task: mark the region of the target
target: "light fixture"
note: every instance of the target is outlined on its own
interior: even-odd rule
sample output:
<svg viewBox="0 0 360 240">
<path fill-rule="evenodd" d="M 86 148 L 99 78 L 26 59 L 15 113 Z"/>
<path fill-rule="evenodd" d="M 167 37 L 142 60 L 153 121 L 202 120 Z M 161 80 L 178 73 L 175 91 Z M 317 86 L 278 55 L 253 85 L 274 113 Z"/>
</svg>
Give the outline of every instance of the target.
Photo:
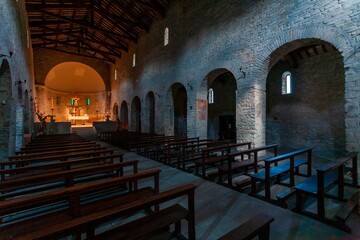
<svg viewBox="0 0 360 240">
<path fill-rule="evenodd" d="M 4 57 L 11 58 L 13 54 L 13 52 L 9 52 L 9 54 L 8 55 L 4 54 L 0 54 L 0 57 Z"/>
<path fill-rule="evenodd" d="M 242 70 L 241 66 L 239 69 L 240 73 L 240 75 L 238 79 L 245 79 L 246 75 L 246 73 Z"/>
<path fill-rule="evenodd" d="M 15 86 L 20 85 L 23 83 L 26 83 L 26 80 L 23 81 L 19 80 L 17 81 L 15 81 Z"/>
<path fill-rule="evenodd" d="M 13 52 L 8 50 L 9 49 L 5 46 L 1 46 L 0 49 L 0 58 L 3 57 L 11 58 L 13 54 Z"/>
<path fill-rule="evenodd" d="M 193 88 L 188 82 L 187 85 L 190 89 L 191 90 L 193 90 Z"/>
</svg>

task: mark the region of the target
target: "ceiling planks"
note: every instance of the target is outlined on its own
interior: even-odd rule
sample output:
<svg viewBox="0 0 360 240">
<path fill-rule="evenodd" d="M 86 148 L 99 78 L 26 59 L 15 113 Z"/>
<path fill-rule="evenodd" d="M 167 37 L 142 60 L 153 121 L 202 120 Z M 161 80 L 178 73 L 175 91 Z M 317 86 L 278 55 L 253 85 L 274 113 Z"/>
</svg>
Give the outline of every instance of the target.
<svg viewBox="0 0 360 240">
<path fill-rule="evenodd" d="M 160 16 L 164 17 L 171 0 L 60 0 L 26 0 L 26 6 L 33 47 L 39 47 L 72 54 L 82 56 L 98 59 L 114 63 L 116 58 L 120 58 L 123 51 L 127 52 L 130 44 L 137 43 L 140 32 L 148 32 L 155 18 Z"/>
</svg>

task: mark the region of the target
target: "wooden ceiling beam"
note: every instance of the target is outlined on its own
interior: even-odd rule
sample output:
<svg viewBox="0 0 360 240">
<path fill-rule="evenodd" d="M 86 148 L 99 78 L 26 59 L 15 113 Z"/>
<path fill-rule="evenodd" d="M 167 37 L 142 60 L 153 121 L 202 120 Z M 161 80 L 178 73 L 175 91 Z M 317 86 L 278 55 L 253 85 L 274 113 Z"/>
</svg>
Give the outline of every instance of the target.
<svg viewBox="0 0 360 240">
<path fill-rule="evenodd" d="M 156 1 L 151 1 L 151 3 L 145 2 L 141 0 L 137 1 L 134 3 L 141 5 L 142 7 L 147 9 L 151 11 L 155 11 L 155 12 L 160 14 L 163 17 L 165 17 L 165 10 L 163 6 L 161 5 Z"/>
<path fill-rule="evenodd" d="M 86 22 L 82 22 L 71 19 L 67 17 L 61 16 L 57 14 L 56 14 L 46 11 L 41 10 L 42 13 L 53 17 L 66 22 L 79 25 L 83 27 L 88 28 L 101 33 L 114 40 L 114 41 L 118 41 L 118 39 L 114 39 L 114 36 L 115 37 L 119 37 L 117 38 L 130 40 L 132 39 L 128 39 L 127 36 L 122 35 L 94 26 L 91 25 Z M 126 46 L 123 46 L 128 48 L 128 46 L 124 44 Z"/>
<path fill-rule="evenodd" d="M 29 12 L 35 12 L 43 10 L 47 11 L 50 10 L 73 10 L 78 9 L 82 10 L 86 10 L 92 5 L 88 4 L 84 5 L 84 4 L 81 5 L 77 4 L 73 5 L 63 4 L 58 4 L 54 5 L 50 4 L 31 4 L 27 3 L 26 6 L 26 10 Z"/>
<path fill-rule="evenodd" d="M 106 12 L 99 9 L 94 8 L 94 12 L 97 12 L 100 16 L 101 14 L 102 18 L 109 22 L 112 25 L 116 28 L 120 30 L 122 33 L 127 35 L 129 40 L 130 40 L 135 43 L 137 43 L 137 36 L 134 34 L 130 35 L 129 33 L 131 33 L 129 29 L 124 29 L 115 21 L 110 17 L 108 15 L 108 11 Z M 128 33 L 125 32 L 128 31 Z"/>
<path fill-rule="evenodd" d="M 111 62 L 111 63 L 115 64 L 115 60 L 110 58 L 100 58 L 95 56 L 91 56 L 84 54 L 71 52 L 69 51 L 57 49 L 52 47 L 49 47 L 38 45 L 34 47 L 36 47 L 45 49 L 59 52 L 74 55 L 84 57 L 95 59 L 103 61 Z"/>
<path fill-rule="evenodd" d="M 54 44 L 61 44 L 70 47 L 72 47 L 84 50 L 95 52 L 99 53 L 101 55 L 106 56 L 108 55 L 116 57 L 121 57 L 121 54 L 120 56 L 115 54 L 111 52 L 107 52 L 99 50 L 94 48 L 88 44 L 85 44 L 87 47 L 88 48 L 82 47 L 79 45 L 70 44 L 68 40 L 67 41 L 63 41 L 46 38 L 42 38 L 42 40 L 50 42 Z M 81 41 L 77 40 L 73 40 L 76 42 L 81 43 Z"/>
<path fill-rule="evenodd" d="M 115 45 L 107 43 L 103 41 L 98 40 L 95 36 L 91 36 L 87 37 L 87 35 L 83 35 L 81 31 L 71 32 L 72 31 L 66 32 L 52 28 L 44 27 L 44 31 L 48 32 L 49 33 L 41 34 L 32 34 L 32 38 L 35 39 L 40 39 L 44 37 L 49 37 L 59 35 L 63 35 L 83 41 L 85 40 L 86 41 L 91 43 L 98 44 L 106 48 L 110 51 L 113 51 L 119 55 L 121 55 L 121 51 L 124 50 L 120 45 Z M 82 35 L 75 35 L 78 33 L 82 34 Z"/>
<path fill-rule="evenodd" d="M 122 5 L 122 1 L 120 0 L 116 0 L 113 2 L 117 5 L 115 6 L 120 9 L 123 13 L 122 15 L 125 16 L 127 16 L 128 19 L 137 20 L 139 21 L 136 21 L 140 24 L 141 23 L 143 25 L 147 26 L 147 29 L 144 29 L 148 32 L 150 28 L 147 24 L 145 24 L 137 19 L 139 19 L 139 16 L 138 16 L 131 11 L 131 9 L 127 8 L 126 8 Z"/>
<path fill-rule="evenodd" d="M 149 26 L 141 22 L 137 21 L 133 21 L 120 15 L 116 15 L 108 12 L 106 12 L 106 15 L 113 19 L 115 22 L 119 22 L 124 23 L 130 26 L 131 27 L 137 27 L 146 31 L 147 32 L 149 32 L 150 28 Z M 93 7 L 93 10 L 98 12 L 98 13 L 102 15 L 105 13 L 105 9 L 99 5 L 97 5 Z"/>
</svg>

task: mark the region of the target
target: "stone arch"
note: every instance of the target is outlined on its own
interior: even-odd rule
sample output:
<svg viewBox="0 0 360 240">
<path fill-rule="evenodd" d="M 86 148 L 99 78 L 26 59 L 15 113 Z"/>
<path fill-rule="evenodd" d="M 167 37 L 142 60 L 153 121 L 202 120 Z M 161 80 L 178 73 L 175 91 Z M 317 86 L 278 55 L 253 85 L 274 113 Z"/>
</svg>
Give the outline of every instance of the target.
<svg viewBox="0 0 360 240">
<path fill-rule="evenodd" d="M 57 121 L 68 121 L 69 115 L 76 116 L 80 116 L 87 115 L 89 118 L 89 122 L 97 121 L 100 115 L 104 114 L 105 118 L 111 117 L 111 112 L 108 95 L 104 81 L 102 77 L 95 69 L 88 65 L 78 62 L 62 62 L 53 67 L 47 74 L 44 82 L 45 86 L 38 86 L 36 87 L 38 101 L 42 104 L 39 107 L 40 111 L 45 113 L 47 115 L 55 115 Z"/>
<path fill-rule="evenodd" d="M 351 74 L 349 67 L 353 66 L 355 61 L 354 56 L 355 46 L 350 37 L 347 33 L 334 27 L 326 26 L 306 26 L 306 27 L 289 30 L 279 33 L 279 37 L 266 44 L 266 48 L 259 49 L 259 51 L 254 53 L 256 57 L 254 62 L 248 65 L 244 63 L 246 71 L 249 73 L 244 81 L 238 81 L 238 88 L 243 94 L 238 94 L 237 103 L 237 111 L 242 113 L 247 124 L 237 124 L 237 129 L 241 130 L 242 134 L 237 136 L 238 140 L 254 141 L 258 144 L 265 144 L 266 92 L 266 81 L 267 75 L 279 55 L 274 52 L 282 46 L 288 43 L 296 43 L 297 41 L 320 40 L 330 43 L 340 52 L 344 60 L 345 74 L 345 99 L 354 94 L 354 86 L 356 78 L 356 74 Z M 282 49 L 283 54 L 290 52 L 298 47 L 296 44 L 290 44 L 287 48 Z M 350 147 L 346 140 L 347 149 L 352 150 L 360 148 L 360 143 L 355 142 Z M 346 128 L 346 139 L 356 129 Z M 345 122 L 350 121 L 348 113 Z M 254 116 L 253 121 L 246 116 Z M 249 103 L 253 106 L 251 111 L 249 108 Z M 360 101 L 360 95 L 357 100 Z M 353 101 L 351 105 L 357 102 Z M 354 110 L 355 106 L 350 109 Z"/>
<path fill-rule="evenodd" d="M 184 85 L 178 82 L 172 84 L 168 90 L 165 99 L 166 105 L 165 103 L 164 110 L 165 112 L 164 117 L 165 135 L 187 135 L 187 93 L 186 89 Z"/>
<path fill-rule="evenodd" d="M 12 121 L 12 115 L 11 111 L 12 107 L 12 88 L 13 84 L 9 63 L 5 58 L 1 63 L 0 68 L 0 99 L 1 103 L 0 107 L 2 116 L 0 118 L 0 129 L 1 127 L 0 136 L 0 161 L 10 154 L 14 148 L 11 141 L 8 140 L 11 139 L 11 125 L 15 123 L 15 121 Z"/>
<path fill-rule="evenodd" d="M 69 62 L 78 62 L 88 66 L 95 70 L 101 77 L 107 90 L 110 89 L 109 75 L 109 71 L 108 64 L 100 61 L 95 61 L 91 59 L 84 57 L 75 56 L 68 54 L 63 54 L 61 53 L 43 49 L 36 49 L 34 53 L 34 58 L 35 68 L 42 69 L 35 72 L 36 85 L 45 85 L 46 76 L 51 69 L 58 65 L 62 63 Z M 38 65 L 39 62 L 46 62 L 47 64 Z M 54 54 L 56 54 L 57 58 L 53 58 Z"/>
<path fill-rule="evenodd" d="M 128 130 L 128 105 L 126 101 L 122 101 L 121 107 L 120 110 L 120 125 L 122 129 L 127 130 Z"/>
<path fill-rule="evenodd" d="M 137 132 L 141 133 L 141 102 L 139 97 L 137 96 L 135 96 L 132 101 L 131 106 L 131 130 Z"/>
<path fill-rule="evenodd" d="M 343 62 L 343 58 L 338 50 L 328 42 L 314 39 L 307 39 L 288 43 L 278 49 L 272 54 L 278 62 L 271 62 L 271 69 L 268 74 L 267 78 L 266 93 L 266 138 L 267 142 L 276 142 L 281 146 L 297 148 L 306 147 L 313 147 L 316 152 L 330 156 L 336 157 L 336 154 L 340 154 L 344 153 L 345 147 L 345 124 L 344 120 L 345 112 L 344 106 L 345 82 L 345 76 Z M 291 72 L 291 85 L 293 91 L 289 94 L 285 94 L 281 92 L 282 82 L 282 76 L 284 72 Z M 284 49 L 288 49 L 290 44 L 292 46 L 296 45 L 298 48 L 282 56 L 282 60 L 278 61 Z"/>
<path fill-rule="evenodd" d="M 155 133 L 155 97 L 153 92 L 151 91 L 150 90 L 146 96 L 145 102 L 145 106 L 144 117 L 145 117 L 144 128 L 145 132 L 152 133 L 152 134 Z"/>
<path fill-rule="evenodd" d="M 197 128 L 199 131 L 199 135 L 205 138 L 217 139 L 226 137 L 229 135 L 235 142 L 236 131 L 235 125 L 236 107 L 235 109 L 236 101 L 236 80 L 233 74 L 227 68 L 217 68 L 209 72 L 202 81 L 197 93 Z M 227 119 L 229 120 L 231 115 L 232 119 L 230 125 L 232 134 L 222 134 L 225 130 L 220 131 L 220 125 L 223 126 L 219 121 L 223 122 Z M 217 91 L 214 91 L 215 97 L 215 104 L 208 104 L 208 91 L 211 87 L 215 87 Z M 225 89 L 224 86 L 226 79 L 231 80 L 227 82 L 226 87 L 231 86 L 231 91 L 221 93 L 222 89 Z M 220 101 L 216 101 L 216 98 L 220 98 Z M 230 106 L 232 110 L 227 109 Z M 218 84 L 221 80 L 222 84 Z"/>
</svg>

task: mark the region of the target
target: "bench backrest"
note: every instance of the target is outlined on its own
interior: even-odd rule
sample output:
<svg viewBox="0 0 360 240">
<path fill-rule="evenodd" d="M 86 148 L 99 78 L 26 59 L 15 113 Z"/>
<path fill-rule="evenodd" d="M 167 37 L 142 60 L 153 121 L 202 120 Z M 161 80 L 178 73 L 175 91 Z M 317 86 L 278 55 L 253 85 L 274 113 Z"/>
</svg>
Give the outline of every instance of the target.
<svg viewBox="0 0 360 240">
<path fill-rule="evenodd" d="M 29 193 L 37 192 L 41 191 L 45 189 L 52 188 L 52 186 L 48 186 L 48 184 L 63 181 L 66 183 L 61 183 L 61 186 L 70 187 L 74 185 L 74 180 L 81 177 L 90 176 L 94 176 L 95 174 L 106 173 L 114 173 L 115 171 L 115 176 L 119 177 L 121 171 L 124 167 L 131 166 L 133 167 L 133 172 L 136 173 L 138 161 L 136 160 L 130 160 L 121 163 L 117 163 L 102 165 L 94 166 L 71 170 L 54 172 L 30 176 L 23 177 L 2 181 L 0 183 L 0 191 L 5 194 L 1 195 L 0 194 L 0 198 L 12 196 L 16 196 Z M 37 188 L 31 188 L 29 187 L 42 186 Z M 91 179 L 85 179 L 86 181 Z M 107 176 L 103 176 L 103 178 Z"/>
<path fill-rule="evenodd" d="M 121 162 L 123 161 L 123 155 L 121 152 L 120 154 L 116 154 L 101 156 L 97 156 L 93 157 L 76 159 L 72 160 L 64 161 L 59 161 L 41 164 L 31 165 L 26 165 L 22 167 L 17 167 L 5 169 L 0 170 L 0 174 L 1 180 L 5 180 L 5 179 L 7 175 L 12 176 L 10 175 L 25 173 L 31 171 L 48 170 L 54 169 L 58 171 L 59 167 L 65 170 L 69 170 L 71 169 L 73 165 L 75 165 L 79 168 L 79 164 L 87 164 L 83 167 L 88 166 L 87 163 L 99 163 L 104 164 L 109 163 L 113 163 L 115 159 L 118 159 L 120 163 Z"/>
<path fill-rule="evenodd" d="M 167 191 L 162 192 L 158 194 L 134 201 L 115 209 L 109 209 L 98 212 L 67 221 L 66 224 L 59 224 L 53 225 L 39 231 L 23 236 L 18 239 L 47 239 L 51 237 L 59 237 L 77 232 L 80 230 L 86 230 L 89 232 L 94 231 L 94 228 L 100 223 L 106 222 L 111 219 L 129 214 L 152 207 L 171 200 L 184 196 L 188 196 L 188 239 L 192 240 L 196 240 L 195 229 L 194 198 L 194 194 L 196 186 L 192 184 L 188 184 L 182 186 L 176 187 Z"/>
<path fill-rule="evenodd" d="M 85 151 L 67 154 L 61 155 L 45 156 L 27 159 L 26 158 L 18 160 L 12 161 L 0 162 L 0 165 L 1 169 L 5 169 L 7 165 L 8 166 L 14 166 L 24 164 L 28 164 L 58 160 L 65 161 L 72 158 L 84 157 L 97 156 L 109 154 L 113 154 L 114 151 L 111 149 L 105 149 L 105 150 Z"/>
</svg>

